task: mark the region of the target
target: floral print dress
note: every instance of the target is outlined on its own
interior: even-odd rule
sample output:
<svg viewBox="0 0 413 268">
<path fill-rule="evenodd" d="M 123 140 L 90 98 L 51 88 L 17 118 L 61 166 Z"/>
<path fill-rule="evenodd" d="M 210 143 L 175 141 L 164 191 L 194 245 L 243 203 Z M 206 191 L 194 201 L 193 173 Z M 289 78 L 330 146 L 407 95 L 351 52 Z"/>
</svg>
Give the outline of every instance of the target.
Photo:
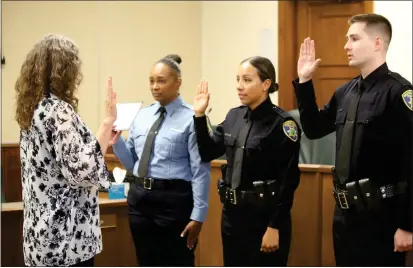
<svg viewBox="0 0 413 268">
<path fill-rule="evenodd" d="M 23 228 L 23 241 L 24 261 L 27 266 L 69 266 L 92 258 L 102 250 L 102 237 L 100 227 L 99 204 L 98 193 L 100 187 L 109 188 L 107 168 L 98 141 L 71 105 L 59 99 L 54 94 L 49 94 L 36 107 L 30 129 L 20 131 L 21 178 L 22 182 L 24 219 Z"/>
</svg>

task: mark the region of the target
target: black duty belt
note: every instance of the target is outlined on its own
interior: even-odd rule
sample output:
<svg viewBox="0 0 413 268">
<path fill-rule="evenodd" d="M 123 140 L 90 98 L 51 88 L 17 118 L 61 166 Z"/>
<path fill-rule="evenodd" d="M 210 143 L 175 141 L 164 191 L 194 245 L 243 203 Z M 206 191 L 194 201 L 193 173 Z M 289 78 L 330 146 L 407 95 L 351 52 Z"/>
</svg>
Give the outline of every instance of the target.
<svg viewBox="0 0 413 268">
<path fill-rule="evenodd" d="M 191 187 L 191 183 L 192 182 L 181 179 L 167 179 L 153 178 L 145 177 L 147 178 L 135 177 L 131 177 L 131 182 L 144 188 L 145 189 L 149 190 L 158 189 L 188 189 Z"/>
<path fill-rule="evenodd" d="M 221 203 L 228 203 L 234 205 L 239 205 L 245 203 L 262 203 L 270 199 L 274 199 L 277 194 L 276 191 L 271 191 L 270 187 L 262 187 L 258 186 L 253 189 L 249 190 L 249 189 L 244 190 L 238 189 L 231 189 L 230 187 L 220 184 L 222 185 L 218 185 L 218 192 L 220 196 Z"/>
<path fill-rule="evenodd" d="M 376 187 L 372 184 L 369 179 L 363 179 L 358 181 L 347 183 L 343 186 L 335 185 L 333 189 L 333 194 L 337 204 L 341 209 L 345 210 L 349 209 L 352 205 L 359 206 L 363 202 L 367 204 L 390 198 L 400 194 L 404 193 L 407 187 L 407 182 L 403 181 L 396 184 L 390 184 Z"/>
</svg>

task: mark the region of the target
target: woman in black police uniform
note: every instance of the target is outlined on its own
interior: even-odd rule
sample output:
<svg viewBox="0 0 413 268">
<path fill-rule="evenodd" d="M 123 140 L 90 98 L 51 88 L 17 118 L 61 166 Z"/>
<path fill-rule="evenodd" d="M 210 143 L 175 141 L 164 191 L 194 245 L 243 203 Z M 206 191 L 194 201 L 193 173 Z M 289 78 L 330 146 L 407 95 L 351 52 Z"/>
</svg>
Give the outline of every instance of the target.
<svg viewBox="0 0 413 268">
<path fill-rule="evenodd" d="M 292 117 L 271 102 L 269 94 L 277 91 L 278 85 L 275 81 L 275 70 L 271 62 L 267 58 L 259 57 L 251 57 L 240 63 L 237 78 L 237 92 L 243 105 L 230 110 L 223 122 L 212 132 L 205 114 L 209 102 L 208 83 L 202 81 L 198 87 L 194 103 L 195 114 L 194 119 L 199 151 L 203 161 L 210 161 L 219 157 L 225 153 L 227 158 L 227 165 L 222 166 L 223 178 L 218 187 L 221 200 L 224 204 L 222 218 L 222 234 L 224 262 L 224 266 L 287 266 L 291 237 L 291 210 L 294 193 L 299 183 L 300 172 L 298 167 L 301 131 Z"/>
</svg>

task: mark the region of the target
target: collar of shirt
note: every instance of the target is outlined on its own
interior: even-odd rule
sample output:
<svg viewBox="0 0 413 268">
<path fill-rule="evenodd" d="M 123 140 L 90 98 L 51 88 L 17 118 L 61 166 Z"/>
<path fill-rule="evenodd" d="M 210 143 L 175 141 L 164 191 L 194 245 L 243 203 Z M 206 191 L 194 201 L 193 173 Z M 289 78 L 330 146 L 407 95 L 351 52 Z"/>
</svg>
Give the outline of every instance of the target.
<svg viewBox="0 0 413 268">
<path fill-rule="evenodd" d="M 360 82 L 363 83 L 366 89 L 369 90 L 372 85 L 384 75 L 389 73 L 389 69 L 387 65 L 387 63 L 384 63 L 376 69 L 366 77 L 363 79 L 361 75 L 360 78 Z"/>
<path fill-rule="evenodd" d="M 251 111 L 252 110 L 248 107 L 247 111 L 245 113 L 244 118 L 251 118 L 252 120 L 264 117 L 266 115 L 273 110 L 273 105 L 271 100 L 268 96 L 267 99 L 259 105 L 253 110 Z"/>
<path fill-rule="evenodd" d="M 167 105 L 165 106 L 166 112 L 166 116 L 172 116 L 173 112 L 179 107 L 182 105 L 183 101 L 181 95 L 177 95 L 179 96 L 173 101 Z M 156 102 L 154 106 L 154 114 L 157 114 L 159 111 L 159 109 L 161 106 L 159 102 Z"/>
</svg>

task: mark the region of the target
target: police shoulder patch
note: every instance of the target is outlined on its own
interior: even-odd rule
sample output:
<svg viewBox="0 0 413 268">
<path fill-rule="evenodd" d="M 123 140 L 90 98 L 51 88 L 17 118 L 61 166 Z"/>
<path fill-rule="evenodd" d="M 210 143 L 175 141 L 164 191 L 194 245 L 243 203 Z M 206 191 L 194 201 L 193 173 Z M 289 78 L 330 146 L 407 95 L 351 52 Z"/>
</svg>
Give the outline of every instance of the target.
<svg viewBox="0 0 413 268">
<path fill-rule="evenodd" d="M 402 94 L 402 97 L 403 101 L 408 108 L 412 111 L 413 111 L 413 107 L 412 100 L 413 90 L 409 88 L 410 89 L 405 90 Z"/>
<path fill-rule="evenodd" d="M 290 139 L 295 142 L 297 142 L 298 138 L 298 129 L 296 123 L 292 120 L 287 120 L 287 121 L 283 123 L 283 131 L 286 136 Z"/>
</svg>

